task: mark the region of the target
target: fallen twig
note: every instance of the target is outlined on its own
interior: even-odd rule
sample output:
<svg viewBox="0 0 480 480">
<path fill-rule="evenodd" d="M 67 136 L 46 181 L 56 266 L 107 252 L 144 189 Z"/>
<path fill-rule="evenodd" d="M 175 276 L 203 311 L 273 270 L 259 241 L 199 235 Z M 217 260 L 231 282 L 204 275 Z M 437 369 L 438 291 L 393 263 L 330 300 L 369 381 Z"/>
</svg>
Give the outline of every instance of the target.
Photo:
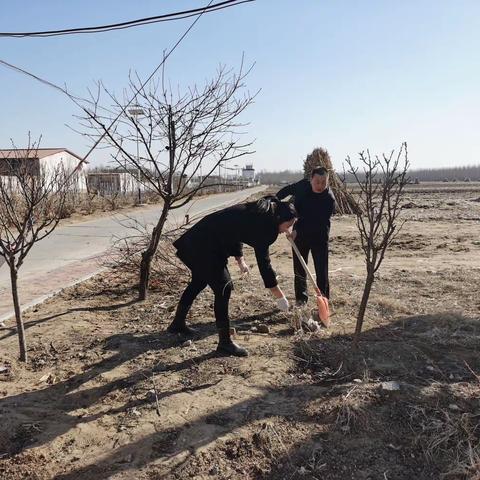
<svg viewBox="0 0 480 480">
<path fill-rule="evenodd" d="M 464 362 L 469 371 L 472 373 L 479 383 L 480 383 L 480 375 L 479 375 L 476 373 L 474 371 L 464 359 Z"/>
<path fill-rule="evenodd" d="M 155 396 L 156 406 L 156 411 L 158 416 L 160 416 L 160 407 L 158 397 L 158 392 L 156 387 L 155 380 L 154 372 L 152 370 L 152 382 Z"/>
</svg>

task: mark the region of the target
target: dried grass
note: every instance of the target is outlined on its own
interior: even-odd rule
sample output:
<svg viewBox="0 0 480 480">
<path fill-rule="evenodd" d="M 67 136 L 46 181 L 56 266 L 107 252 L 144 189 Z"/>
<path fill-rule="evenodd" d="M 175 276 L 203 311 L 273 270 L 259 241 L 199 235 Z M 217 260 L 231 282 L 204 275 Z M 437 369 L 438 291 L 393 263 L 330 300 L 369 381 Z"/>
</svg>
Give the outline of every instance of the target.
<svg viewBox="0 0 480 480">
<path fill-rule="evenodd" d="M 147 226 L 126 217 L 128 221 L 134 222 L 126 225 L 131 231 L 127 236 L 115 238 L 106 256 L 102 258 L 102 266 L 108 270 L 111 276 L 115 277 L 138 276 L 140 269 L 140 264 L 142 256 L 150 241 L 151 234 Z M 175 284 L 180 280 L 188 278 L 190 273 L 187 267 L 180 261 L 176 255 L 176 250 L 169 235 L 165 235 L 160 241 L 155 255 L 152 262 L 151 273 L 151 286 L 155 287 L 156 283 Z"/>
<path fill-rule="evenodd" d="M 370 405 L 371 399 L 364 388 L 363 384 L 357 384 L 350 388 L 348 392 L 342 396 L 337 407 L 335 425 L 341 431 L 346 434 L 354 432 L 369 430 L 372 422 Z"/>
<path fill-rule="evenodd" d="M 437 410 L 428 409 L 420 405 L 411 405 L 408 422 L 415 435 L 415 444 L 420 446 L 427 460 L 432 463 L 436 462 L 440 459 L 447 460 L 450 466 L 449 470 L 443 474 L 443 478 L 462 476 L 469 479 L 480 479 L 480 414 L 464 413 L 453 413 L 443 409 Z"/>
<path fill-rule="evenodd" d="M 322 148 L 315 148 L 307 157 L 304 163 L 304 172 L 306 177 L 309 178 L 313 169 L 317 167 L 324 167 L 329 173 L 329 183 L 336 199 L 336 211 L 340 214 L 355 214 L 359 208 L 358 204 L 351 193 L 347 191 L 343 183 L 334 170 L 328 151 Z"/>
</svg>

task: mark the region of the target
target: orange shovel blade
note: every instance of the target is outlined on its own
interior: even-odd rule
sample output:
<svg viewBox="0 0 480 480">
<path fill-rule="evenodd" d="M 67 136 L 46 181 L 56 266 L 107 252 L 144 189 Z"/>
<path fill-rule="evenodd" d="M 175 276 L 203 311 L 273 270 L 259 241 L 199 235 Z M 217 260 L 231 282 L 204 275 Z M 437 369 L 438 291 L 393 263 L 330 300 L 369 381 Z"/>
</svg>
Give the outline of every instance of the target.
<svg viewBox="0 0 480 480">
<path fill-rule="evenodd" d="M 330 323 L 330 315 L 329 308 L 328 299 L 322 295 L 317 295 L 316 299 L 317 299 L 318 312 L 320 320 L 325 325 L 323 326 L 328 327 Z"/>
</svg>

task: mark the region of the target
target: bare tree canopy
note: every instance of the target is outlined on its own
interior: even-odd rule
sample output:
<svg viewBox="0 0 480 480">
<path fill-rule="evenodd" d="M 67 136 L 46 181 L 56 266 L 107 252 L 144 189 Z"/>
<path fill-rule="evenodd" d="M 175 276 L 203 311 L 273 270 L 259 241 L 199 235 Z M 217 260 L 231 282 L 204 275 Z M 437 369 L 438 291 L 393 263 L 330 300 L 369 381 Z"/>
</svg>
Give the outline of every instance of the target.
<svg viewBox="0 0 480 480">
<path fill-rule="evenodd" d="M 405 186 L 410 182 L 407 174 L 409 166 L 407 144 L 403 142 L 397 154 L 393 150 L 389 156 L 385 155 L 372 157 L 369 151 L 360 153 L 360 167 L 355 167 L 350 158 L 346 158 L 347 171 L 355 180 L 357 200 L 360 208 L 357 212 L 357 225 L 360 236 L 362 249 L 365 257 L 367 273 L 363 295 L 359 309 L 355 334 L 355 343 L 358 342 L 371 289 L 377 272 L 385 256 L 386 252 L 404 224 L 398 219 L 401 212 L 401 201 L 403 197 Z"/>
<path fill-rule="evenodd" d="M 190 200 L 197 191 L 205 187 L 205 180 L 216 171 L 219 165 L 252 153 L 250 149 L 252 142 L 240 142 L 246 124 L 241 122 L 239 117 L 255 98 L 245 91 L 244 80 L 249 71 L 243 71 L 243 63 L 238 74 L 221 66 L 215 77 L 202 87 L 194 86 L 182 93 L 165 84 L 165 79 L 153 80 L 143 87 L 137 75 L 130 75 L 128 91 L 122 99 L 109 92 L 103 85 L 99 84 L 97 94 L 91 98 L 90 116 L 82 118 L 85 131 L 94 141 L 106 132 L 103 146 L 113 147 L 112 159 L 119 167 L 139 172 L 139 179 L 147 188 L 172 201 L 171 208 L 178 208 Z M 127 114 L 121 116 L 111 129 L 107 128 L 122 110 L 130 97 L 135 97 L 135 105 L 127 109 Z M 114 107 L 103 108 L 100 103 L 101 96 L 105 94 Z M 194 179 L 201 176 L 200 183 L 193 188 L 189 187 Z M 139 147 L 138 155 L 136 151 L 137 142 Z"/>
</svg>

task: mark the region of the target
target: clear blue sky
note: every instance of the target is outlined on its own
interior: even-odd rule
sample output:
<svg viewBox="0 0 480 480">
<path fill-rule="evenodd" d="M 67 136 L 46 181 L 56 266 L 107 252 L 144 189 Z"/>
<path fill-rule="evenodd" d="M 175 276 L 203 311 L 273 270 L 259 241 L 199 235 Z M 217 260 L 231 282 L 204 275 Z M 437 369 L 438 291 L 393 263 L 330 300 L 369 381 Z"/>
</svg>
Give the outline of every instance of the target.
<svg viewBox="0 0 480 480">
<path fill-rule="evenodd" d="M 248 82 L 249 90 L 263 89 L 246 116 L 251 123 L 249 133 L 256 141 L 253 162 L 257 169 L 298 169 L 307 153 L 317 146 L 327 147 L 337 168 L 348 154 L 354 158 L 359 151 L 368 148 L 373 152 L 389 151 L 405 140 L 409 143 L 411 164 L 415 168 L 480 164 L 480 0 L 258 0 L 251 3 L 203 16 L 167 64 L 167 76 L 175 83 L 185 86 L 209 78 L 220 63 L 236 67 L 244 51 L 248 62 L 257 62 Z M 129 69 L 136 69 L 141 76 L 146 76 L 161 59 L 163 50 L 171 47 L 192 19 L 102 34 L 47 38 L 0 39 L 0 57 L 58 83 L 83 96 L 96 80 L 101 80 L 112 90 L 120 91 L 126 85 Z M 84 139 L 67 128 L 64 124 L 76 125 L 77 108 L 59 93 L 18 74 L 0 67 L 0 145 L 8 147 L 11 136 L 20 146 L 29 130 L 35 135 L 43 134 L 43 147 L 65 146 L 80 154 L 86 153 L 87 145 Z M 2 3 L 0 31 L 20 31 L 84 26 L 121 21 L 205 5 L 207 0 L 136 0 L 81 0 L 19 0 Z M 102 151 L 92 157 L 95 163 L 103 163 Z"/>
</svg>

